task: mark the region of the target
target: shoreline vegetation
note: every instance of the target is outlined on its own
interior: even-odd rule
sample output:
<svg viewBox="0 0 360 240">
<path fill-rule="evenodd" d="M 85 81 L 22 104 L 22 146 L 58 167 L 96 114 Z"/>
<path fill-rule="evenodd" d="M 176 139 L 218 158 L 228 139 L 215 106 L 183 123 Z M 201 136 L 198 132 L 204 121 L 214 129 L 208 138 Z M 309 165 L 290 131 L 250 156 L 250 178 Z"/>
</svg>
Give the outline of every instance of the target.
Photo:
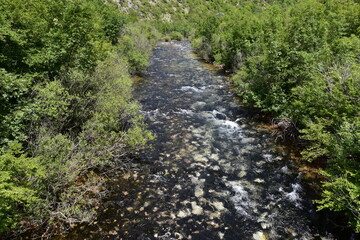
<svg viewBox="0 0 360 240">
<path fill-rule="evenodd" d="M 117 2 L 98 0 L 45 0 L 15 1 L 0 0 L 0 174 L 0 237 L 14 238 L 31 229 L 45 229 L 41 233 L 43 239 L 67 232 L 73 224 L 93 221 L 96 217 L 97 204 L 110 193 L 105 187 L 107 170 L 124 167 L 136 152 L 147 147 L 147 141 L 154 138 L 143 122 L 139 105 L 131 96 L 133 77 L 148 66 L 148 59 L 156 42 L 188 39 L 199 56 L 230 73 L 237 93 L 244 103 L 253 106 L 274 117 L 273 125 L 284 139 L 294 139 L 301 142 L 302 156 L 300 161 L 309 161 L 318 168 L 322 176 L 321 197 L 316 202 L 319 210 L 327 209 L 345 214 L 355 233 L 360 231 L 360 37 L 360 2 L 353 0 L 281 0 L 261 1 L 216 0 L 208 1 L 195 0 L 173 1 L 127 1 Z"/>
<path fill-rule="evenodd" d="M 0 7 L 0 105 L 0 234 L 1 238 L 17 238 L 24 232 L 39 229 L 40 235 L 31 237 L 49 238 L 54 235 L 66 233 L 73 224 L 93 221 L 96 216 L 96 209 L 101 200 L 109 194 L 105 186 L 107 171 L 126 165 L 131 155 L 146 146 L 146 142 L 154 137 L 145 127 L 137 102 L 132 99 L 132 81 L 130 76 L 145 68 L 153 47 L 160 36 L 157 30 L 144 21 L 136 19 L 120 12 L 116 4 L 99 0 L 85 0 L 61 1 L 49 0 L 14 1 L 0 0 Z"/>
</svg>

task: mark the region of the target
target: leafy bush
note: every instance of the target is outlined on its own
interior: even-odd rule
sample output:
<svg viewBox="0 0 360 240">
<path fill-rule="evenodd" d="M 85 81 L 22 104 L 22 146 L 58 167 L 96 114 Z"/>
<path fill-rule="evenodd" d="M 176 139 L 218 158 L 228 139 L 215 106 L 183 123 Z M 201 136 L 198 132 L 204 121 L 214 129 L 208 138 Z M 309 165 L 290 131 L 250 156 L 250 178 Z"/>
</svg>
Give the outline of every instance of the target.
<svg viewBox="0 0 360 240">
<path fill-rule="evenodd" d="M 122 166 L 124 160 L 129 154 L 145 146 L 148 139 L 154 138 L 145 128 L 139 109 L 138 103 L 133 100 L 131 94 L 132 81 L 129 74 L 138 71 L 147 66 L 147 59 L 159 35 L 155 29 L 145 22 L 134 23 L 110 1 L 92 0 L 56 1 L 52 0 L 12 1 L 0 0 L 0 154 L 0 232 L 12 230 L 21 219 L 23 227 L 48 224 L 49 238 L 54 231 L 58 233 L 66 231 L 71 224 L 78 222 L 92 221 L 96 215 L 93 207 L 106 195 L 106 190 L 103 186 L 105 179 L 98 174 L 111 166 Z"/>
<path fill-rule="evenodd" d="M 161 39 L 166 42 L 170 42 L 172 40 L 170 36 L 165 36 Z"/>
<path fill-rule="evenodd" d="M 177 41 L 181 41 L 183 37 L 181 33 L 174 31 L 170 33 L 170 35 L 171 39 Z"/>
<path fill-rule="evenodd" d="M 44 176 L 44 168 L 40 163 L 38 158 L 33 158 L 29 157 L 23 152 L 21 144 L 16 142 L 11 142 L 7 147 L 3 147 L 0 152 L 0 231 L 4 231 L 15 227 L 18 222 L 25 213 L 31 209 L 34 204 L 40 200 L 37 196 L 37 191 L 32 188 L 32 186 L 37 179 L 42 179 Z"/>
<path fill-rule="evenodd" d="M 129 70 L 131 74 L 137 73 L 139 72 L 148 66 L 148 59 L 157 40 L 160 39 L 160 35 L 157 30 L 153 27 L 146 21 L 140 21 L 129 25 L 123 29 L 121 38 L 119 39 L 119 43 L 117 47 L 118 50 L 121 55 L 125 56 L 129 64 Z"/>
</svg>

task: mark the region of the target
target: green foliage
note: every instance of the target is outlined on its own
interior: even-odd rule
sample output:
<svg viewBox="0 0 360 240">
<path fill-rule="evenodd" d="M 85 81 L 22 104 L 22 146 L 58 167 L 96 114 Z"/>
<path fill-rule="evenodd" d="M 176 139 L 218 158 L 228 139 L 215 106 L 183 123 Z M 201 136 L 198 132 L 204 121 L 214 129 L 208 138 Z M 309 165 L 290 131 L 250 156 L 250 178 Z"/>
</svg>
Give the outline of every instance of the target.
<svg viewBox="0 0 360 240">
<path fill-rule="evenodd" d="M 31 185 L 34 184 L 34 180 L 44 177 L 44 169 L 41 165 L 38 158 L 27 157 L 23 152 L 22 147 L 20 143 L 12 142 L 8 146 L 1 149 L 0 154 L 0 231 L 8 230 L 16 226 L 17 222 L 24 213 L 34 204 L 39 201 L 38 197 L 36 195 L 36 191 L 32 189 Z"/>
<path fill-rule="evenodd" d="M 153 27 L 146 21 L 140 21 L 129 25 L 123 29 L 121 38 L 120 39 L 117 48 L 120 54 L 125 56 L 129 64 L 129 70 L 131 74 L 137 73 L 146 68 L 149 64 L 147 60 L 152 52 L 152 48 L 160 37 L 160 35 L 157 30 Z"/>
<path fill-rule="evenodd" d="M 131 95 L 132 81 L 129 74 L 139 71 L 148 65 L 147 59 L 159 35 L 155 29 L 147 22 L 134 22 L 134 18 L 119 11 L 117 5 L 110 1 L 94 0 L 82 0 L 64 1 L 46 0 L 14 1 L 0 0 L 0 182 L 0 233 L 14 228 L 18 221 L 25 219 L 22 224 L 35 226 L 46 223 L 59 233 L 67 229 L 67 225 L 76 222 L 92 221 L 95 217 L 94 205 L 105 195 L 104 180 L 98 173 L 104 171 L 110 166 L 120 166 L 129 153 L 146 146 L 147 140 L 154 137 L 146 130 L 139 109 L 138 103 L 133 100 Z"/>
<path fill-rule="evenodd" d="M 12 140 L 23 140 L 25 136 L 22 131 L 24 130 L 24 126 L 22 122 L 24 116 L 29 113 L 29 104 L 25 97 L 26 97 L 31 86 L 33 82 L 33 77 L 27 74 L 21 76 L 10 72 L 8 72 L 4 69 L 0 68 L 0 136 L 0 144 L 6 143 Z"/>
<path fill-rule="evenodd" d="M 174 31 L 170 33 L 170 35 L 171 39 L 177 41 L 181 41 L 183 37 L 181 33 Z"/>
<path fill-rule="evenodd" d="M 360 232 L 360 200 L 359 175 L 359 171 L 353 171 L 353 169 L 343 169 L 337 173 L 339 174 L 334 173 L 324 172 L 324 174 L 329 180 L 325 182 L 323 186 L 324 190 L 322 194 L 322 199 L 317 201 L 319 205 L 319 210 L 327 208 L 336 211 L 345 211 L 350 219 L 350 225 L 354 227 L 355 231 Z"/>
<path fill-rule="evenodd" d="M 319 205 L 319 209 L 328 208 L 335 211 L 345 211 L 350 220 L 350 224 L 354 227 L 356 231 L 360 231 L 360 180 L 360 168 L 358 159 L 360 155 L 360 119 L 358 114 L 360 107 L 360 73 L 358 64 L 350 65 L 346 63 L 342 66 L 333 66 L 319 74 L 318 78 L 294 89 L 295 96 L 298 96 L 298 100 L 294 102 L 294 116 L 296 116 L 301 120 L 305 127 L 303 131 L 304 139 L 311 141 L 311 145 L 307 149 L 303 151 L 303 156 L 310 161 L 320 157 L 328 157 L 328 167 L 323 173 L 329 180 L 323 183 L 324 190 L 322 194 L 323 198 L 317 202 Z"/>
<path fill-rule="evenodd" d="M 166 42 L 170 42 L 172 40 L 170 36 L 165 36 L 161 39 Z"/>
</svg>

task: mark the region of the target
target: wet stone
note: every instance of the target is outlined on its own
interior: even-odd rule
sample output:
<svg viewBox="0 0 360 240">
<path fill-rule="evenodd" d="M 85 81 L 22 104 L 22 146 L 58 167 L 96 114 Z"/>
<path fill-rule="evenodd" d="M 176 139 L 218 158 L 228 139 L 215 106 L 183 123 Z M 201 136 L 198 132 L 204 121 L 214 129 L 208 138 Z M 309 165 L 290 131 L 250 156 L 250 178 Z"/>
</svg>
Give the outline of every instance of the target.
<svg viewBox="0 0 360 240">
<path fill-rule="evenodd" d="M 271 224 L 269 223 L 262 222 L 261 225 L 262 229 L 265 230 L 270 228 L 271 226 Z"/>
<path fill-rule="evenodd" d="M 180 210 L 177 215 L 178 218 L 184 218 L 190 215 L 188 210 L 186 211 Z"/>
<path fill-rule="evenodd" d="M 212 169 L 215 171 L 219 171 L 220 169 L 220 167 L 216 165 L 217 166 L 213 166 Z"/>
<path fill-rule="evenodd" d="M 209 203 L 218 211 L 224 211 L 226 210 L 223 203 L 221 202 L 211 202 L 213 203 Z"/>
<path fill-rule="evenodd" d="M 192 214 L 197 215 L 202 215 L 203 213 L 203 208 L 200 206 L 196 204 L 198 203 L 194 202 L 191 202 L 192 210 Z"/>
<path fill-rule="evenodd" d="M 248 173 L 244 170 L 242 170 L 236 175 L 241 178 L 246 176 L 247 174 Z"/>
<path fill-rule="evenodd" d="M 265 181 L 263 179 L 257 178 L 253 181 L 256 183 L 264 183 Z"/>
<path fill-rule="evenodd" d="M 195 189 L 195 196 L 198 198 L 202 197 L 204 195 L 204 191 L 203 190 L 200 186 L 196 186 Z"/>
<path fill-rule="evenodd" d="M 256 240 L 267 240 L 266 235 L 261 231 L 259 231 L 253 234 L 253 239 Z"/>
</svg>

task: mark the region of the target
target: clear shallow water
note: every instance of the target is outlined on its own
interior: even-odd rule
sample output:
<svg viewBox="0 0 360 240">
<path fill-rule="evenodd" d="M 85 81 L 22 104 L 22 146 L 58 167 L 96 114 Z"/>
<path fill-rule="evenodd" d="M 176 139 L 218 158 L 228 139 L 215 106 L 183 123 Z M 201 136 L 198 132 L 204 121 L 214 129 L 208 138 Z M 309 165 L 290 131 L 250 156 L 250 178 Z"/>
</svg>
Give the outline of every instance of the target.
<svg viewBox="0 0 360 240">
<path fill-rule="evenodd" d="M 318 218 L 310 200 L 306 198 L 299 173 L 295 172 L 285 153 L 279 151 L 270 134 L 264 130 L 256 128 L 251 119 L 248 108 L 242 106 L 230 90 L 225 77 L 217 71 L 209 69 L 194 56 L 188 41 L 187 42 L 161 43 L 155 48 L 150 67 L 144 75 L 144 80 L 137 85 L 134 95 L 143 106 L 143 113 L 150 128 L 158 137 L 152 144 L 153 148 L 143 153 L 134 165 L 135 171 L 114 183 L 117 192 L 105 203 L 98 221 L 93 225 L 79 227 L 68 239 L 195 239 L 201 240 L 214 239 L 333 239 L 319 232 L 318 227 L 312 224 Z"/>
</svg>

